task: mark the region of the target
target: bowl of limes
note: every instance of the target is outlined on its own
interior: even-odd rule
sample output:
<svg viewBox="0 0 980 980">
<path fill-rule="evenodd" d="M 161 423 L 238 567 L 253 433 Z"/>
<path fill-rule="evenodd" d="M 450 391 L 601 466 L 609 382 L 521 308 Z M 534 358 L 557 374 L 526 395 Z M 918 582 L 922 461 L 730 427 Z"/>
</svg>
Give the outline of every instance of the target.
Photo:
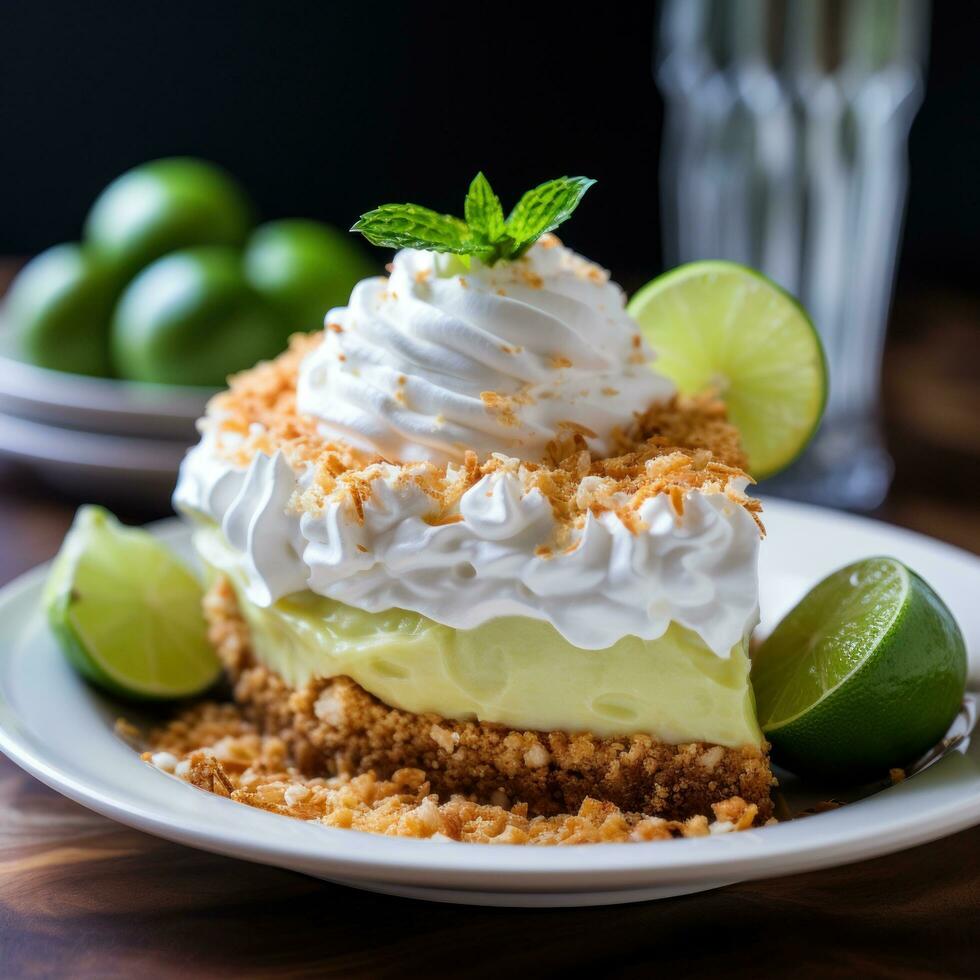
<svg viewBox="0 0 980 980">
<path fill-rule="evenodd" d="M 167 492 L 208 398 L 234 373 L 282 351 L 290 334 L 318 329 L 328 308 L 345 303 L 355 282 L 377 271 L 353 238 L 328 224 L 300 217 L 256 224 L 256 208 L 239 182 L 221 167 L 200 159 L 178 157 L 150 161 L 123 174 L 102 190 L 85 219 L 80 242 L 57 244 L 31 259 L 18 273 L 0 304 L 0 455 L 22 459 L 72 489 Z"/>
</svg>

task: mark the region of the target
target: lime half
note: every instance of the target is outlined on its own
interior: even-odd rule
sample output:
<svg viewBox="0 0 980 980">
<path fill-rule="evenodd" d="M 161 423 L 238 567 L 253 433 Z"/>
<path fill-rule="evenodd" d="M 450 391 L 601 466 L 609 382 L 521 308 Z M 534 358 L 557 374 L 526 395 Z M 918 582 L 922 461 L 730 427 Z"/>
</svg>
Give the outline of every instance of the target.
<svg viewBox="0 0 980 980">
<path fill-rule="evenodd" d="M 44 592 L 44 605 L 52 631 L 69 661 L 87 679 L 116 695 L 140 699 L 167 699 L 196 695 L 211 685 L 220 673 L 220 662 L 208 641 L 201 606 L 202 588 L 193 574 L 146 531 L 122 526 L 106 509 L 90 506 L 80 508 L 52 568 Z"/>
<path fill-rule="evenodd" d="M 857 780 L 887 775 L 888 769 L 912 762 L 942 739 L 960 708 L 964 694 L 967 663 L 963 637 L 951 613 L 927 583 L 894 558 L 875 557 L 847 566 L 821 581 L 782 621 L 753 657 L 752 678 L 760 725 L 773 747 L 774 760 L 786 768 L 803 775 Z"/>
<path fill-rule="evenodd" d="M 827 396 L 827 375 L 822 344 L 807 314 L 793 298 L 759 272 L 737 264 L 723 261 L 700 261 L 681 266 L 649 282 L 630 301 L 628 309 L 657 353 L 656 370 L 673 380 L 682 393 L 691 395 L 714 389 L 725 402 L 732 422 L 739 429 L 751 474 L 758 480 L 772 475 L 790 464 L 807 444 L 819 424 Z"/>
</svg>

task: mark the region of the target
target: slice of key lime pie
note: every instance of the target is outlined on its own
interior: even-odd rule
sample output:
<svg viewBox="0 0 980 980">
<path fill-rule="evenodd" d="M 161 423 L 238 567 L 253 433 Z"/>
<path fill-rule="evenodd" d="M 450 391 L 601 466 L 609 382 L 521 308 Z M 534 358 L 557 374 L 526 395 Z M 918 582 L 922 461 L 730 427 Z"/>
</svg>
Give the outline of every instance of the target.
<svg viewBox="0 0 980 980">
<path fill-rule="evenodd" d="M 748 637 L 757 620 L 758 503 L 749 497 L 739 436 L 716 399 L 679 397 L 624 307 L 624 294 L 603 269 L 563 246 L 551 231 L 570 215 L 592 181 L 562 177 L 527 193 L 507 219 L 482 174 L 469 189 L 464 221 L 409 205 L 378 208 L 355 225 L 374 243 L 399 249 L 387 275 L 357 284 L 346 307 L 329 311 L 322 334 L 296 337 L 282 357 L 238 376 L 209 406 L 199 443 L 184 460 L 175 504 L 195 525 L 195 543 L 212 578 L 206 604 L 211 636 L 234 683 L 236 700 L 262 730 L 279 735 L 308 776 L 420 769 L 438 794 L 462 793 L 484 802 L 526 803 L 531 813 L 574 812 L 588 796 L 632 812 L 682 819 L 736 796 L 769 817 L 772 778 L 749 683 Z"/>
</svg>

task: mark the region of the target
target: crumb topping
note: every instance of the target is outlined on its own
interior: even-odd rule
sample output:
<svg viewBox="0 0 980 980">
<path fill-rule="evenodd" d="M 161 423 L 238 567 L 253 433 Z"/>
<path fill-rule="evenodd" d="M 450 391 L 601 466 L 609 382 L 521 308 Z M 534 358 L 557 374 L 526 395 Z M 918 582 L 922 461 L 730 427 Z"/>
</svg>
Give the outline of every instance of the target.
<svg viewBox="0 0 980 980">
<path fill-rule="evenodd" d="M 758 821 L 758 806 L 736 796 L 712 805 L 714 821 L 701 813 L 681 821 L 623 811 L 612 803 L 586 797 L 576 813 L 530 816 L 526 803 L 512 803 L 501 794 L 500 802 L 482 803 L 457 793 L 442 801 L 433 790 L 424 770 L 404 767 L 383 780 L 374 773 L 308 778 L 292 766 L 282 739 L 259 734 L 232 705 L 205 704 L 195 708 L 152 737 L 158 748 L 141 753 L 145 762 L 200 789 L 258 809 L 326 826 L 399 837 L 485 844 L 558 845 L 666 840 L 748 830 Z M 530 769 L 548 764 L 530 751 L 526 763 Z"/>
<path fill-rule="evenodd" d="M 558 525 L 581 528 L 587 515 L 613 511 L 627 527 L 639 532 L 644 527 L 637 514 L 646 499 L 666 493 L 676 514 L 683 515 L 683 494 L 694 491 L 723 494 L 750 513 L 763 533 L 760 503 L 743 492 L 745 462 L 736 429 L 727 421 L 724 405 L 713 396 L 676 398 L 636 414 L 631 425 L 612 434 L 615 455 L 596 459 L 586 442 L 595 433 L 574 421 L 562 422 L 542 461 L 523 461 L 497 453 L 482 461 L 468 451 L 461 464 L 409 463 L 398 466 L 398 482 L 414 484 L 433 499 L 432 521 L 443 522 L 457 512 L 461 496 L 486 475 L 507 471 L 520 477 L 525 492 L 537 490 L 548 500 Z M 219 450 L 235 463 L 245 466 L 257 452 L 271 455 L 280 449 L 294 468 L 312 467 L 312 483 L 293 503 L 303 510 L 318 510 L 336 493 L 348 501 L 357 519 L 363 521 L 363 507 L 372 495 L 372 482 L 391 475 L 391 462 L 379 456 L 361 453 L 344 443 L 324 440 L 313 417 L 299 414 L 296 407 L 296 382 L 300 361 L 322 341 L 322 334 L 294 336 L 286 353 L 232 378 L 229 390 L 216 395 L 209 407 L 209 424 L 217 428 Z M 481 401 L 504 424 L 518 425 L 515 407 L 531 399 L 528 391 L 509 395 L 483 391 Z"/>
</svg>

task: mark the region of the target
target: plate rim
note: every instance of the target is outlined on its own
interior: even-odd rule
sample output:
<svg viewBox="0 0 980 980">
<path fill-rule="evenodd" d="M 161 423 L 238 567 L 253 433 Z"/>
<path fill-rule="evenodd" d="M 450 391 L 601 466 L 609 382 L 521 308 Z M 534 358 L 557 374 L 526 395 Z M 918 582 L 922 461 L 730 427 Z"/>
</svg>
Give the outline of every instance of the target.
<svg viewBox="0 0 980 980">
<path fill-rule="evenodd" d="M 77 468 L 89 471 L 136 472 L 149 477 L 174 479 L 181 461 L 191 447 L 184 440 L 149 436 L 73 429 L 46 421 L 24 418 L 0 412 L 0 457 L 13 458 L 29 463 Z"/>
<path fill-rule="evenodd" d="M 157 384 L 85 375 L 46 368 L 23 361 L 9 353 L 9 341 L 0 341 L 0 376 L 5 379 L 0 394 L 32 404 L 41 404 L 62 409 L 71 409 L 115 415 L 148 415 L 182 421 L 194 421 L 200 416 L 204 402 L 220 391 L 221 387 Z M 9 331 L 0 312 L 0 338 L 4 338 Z"/>
<path fill-rule="evenodd" d="M 227 806 L 248 809 L 216 797 L 206 799 L 218 818 L 213 824 L 169 811 L 146 809 L 141 801 L 104 793 L 100 787 L 85 784 L 35 748 L 7 725 L 7 715 L 17 713 L 0 687 L 0 751 L 45 784 L 90 809 L 136 829 L 208 851 L 313 873 L 371 881 L 442 885 L 465 891 L 557 888 L 570 892 L 588 892 L 605 887 L 624 891 L 663 880 L 680 883 L 744 880 L 782 875 L 855 862 L 926 843 L 980 823 L 980 774 L 973 780 L 968 794 L 954 806 L 939 799 L 932 819 L 905 821 L 896 816 L 884 832 L 861 830 L 840 814 L 852 813 L 857 804 L 812 818 L 730 835 L 669 841 L 566 848 L 488 847 L 480 844 L 448 843 L 384 837 L 304 824 L 279 815 L 250 810 L 248 819 L 227 820 Z M 980 573 L 980 559 L 963 549 L 893 525 L 802 504 L 769 500 L 768 507 L 845 523 L 872 524 L 946 552 L 950 558 L 969 561 Z M 0 589 L 0 614 L 38 590 L 49 563 L 42 563 Z M 189 533 L 179 519 L 171 518 L 148 526 L 163 541 Z M 928 771 L 865 800 L 895 799 L 914 789 Z M 17 647 L 17 639 L 0 627 L 0 659 Z M 276 834 L 285 819 L 306 829 L 301 833 Z M 269 834 L 254 834 L 255 827 L 269 827 Z M 37 609 L 27 618 L 37 626 Z M 187 792 L 201 792 L 180 782 Z M 143 765 L 134 753 L 134 764 Z"/>
</svg>

